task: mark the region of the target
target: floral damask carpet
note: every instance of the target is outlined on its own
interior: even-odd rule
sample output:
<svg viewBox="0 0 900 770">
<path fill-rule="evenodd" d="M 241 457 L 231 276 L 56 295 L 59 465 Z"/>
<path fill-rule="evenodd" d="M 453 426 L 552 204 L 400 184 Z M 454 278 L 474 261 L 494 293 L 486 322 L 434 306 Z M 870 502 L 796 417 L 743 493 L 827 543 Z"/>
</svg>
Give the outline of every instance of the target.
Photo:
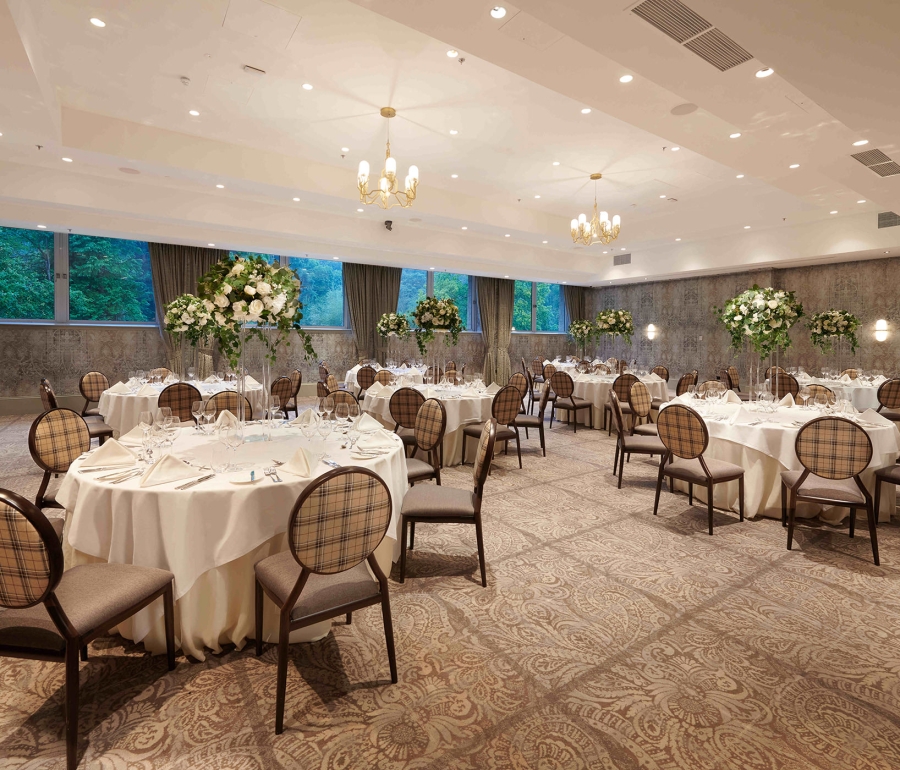
<svg viewBox="0 0 900 770">
<path fill-rule="evenodd" d="M 338 620 L 325 640 L 291 647 L 285 734 L 274 736 L 275 649 L 257 659 L 250 646 L 193 662 L 179 656 L 176 672 L 118 636 L 95 642 L 81 672 L 81 767 L 153 770 L 496 768 L 571 770 L 579 768 L 636 768 L 702 770 L 899 768 L 900 752 L 900 526 L 879 525 L 882 567 L 874 567 L 865 531 L 850 541 L 846 529 L 801 527 L 792 553 L 777 520 L 739 522 L 736 515 L 717 513 L 715 536 L 707 536 L 705 511 L 665 492 L 659 517 L 651 516 L 656 464 L 637 458 L 628 464 L 621 492 L 610 472 L 614 444 L 602 432 L 553 426 L 544 460 L 532 436 L 520 472 L 512 455 L 499 457 L 484 503 L 489 588 L 479 586 L 473 529 L 455 525 L 419 525 L 405 585 L 390 581 L 400 682 L 391 686 L 378 607 L 355 613 L 351 627 Z M 0 659 L 0 768 L 50 769 L 64 766 L 63 667 L 57 664 Z M 25 449 L 29 418 L 0 418 L 0 485 L 32 495 L 40 478 Z M 470 466 L 445 471 L 445 484 L 469 486 Z"/>
</svg>

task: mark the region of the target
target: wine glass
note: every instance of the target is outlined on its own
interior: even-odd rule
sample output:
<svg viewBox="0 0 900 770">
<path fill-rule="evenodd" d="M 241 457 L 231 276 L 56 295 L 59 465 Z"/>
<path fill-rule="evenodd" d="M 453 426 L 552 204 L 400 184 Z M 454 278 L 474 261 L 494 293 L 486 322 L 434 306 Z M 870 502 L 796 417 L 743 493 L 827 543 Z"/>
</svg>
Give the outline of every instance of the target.
<svg viewBox="0 0 900 770">
<path fill-rule="evenodd" d="M 339 403 L 334 408 L 334 415 L 336 420 L 345 425 L 349 415 L 349 405 L 346 403 Z"/>
<path fill-rule="evenodd" d="M 200 420 L 201 416 L 205 410 L 205 406 L 203 400 L 200 400 L 192 402 L 191 407 L 191 413 L 195 420 L 197 429 L 199 430 Z"/>
<path fill-rule="evenodd" d="M 155 422 L 159 424 L 164 428 L 168 428 L 172 421 L 172 412 L 170 407 L 160 407 L 156 409 Z"/>
<path fill-rule="evenodd" d="M 819 411 L 820 413 L 825 414 L 828 408 L 828 399 L 827 394 L 823 392 L 820 392 L 816 394 L 814 401 L 815 406 Z"/>
<path fill-rule="evenodd" d="M 143 411 L 140 413 L 139 424 L 140 426 L 145 433 L 149 431 L 153 424 L 154 420 L 153 413 L 150 411 Z"/>
<path fill-rule="evenodd" d="M 332 420 L 325 419 L 318 422 L 316 429 L 319 435 L 324 439 L 330 435 L 332 431 L 334 426 Z"/>
<path fill-rule="evenodd" d="M 323 406 L 326 420 L 330 421 L 335 408 L 335 402 L 334 398 L 330 397 L 325 397 Z"/>
<path fill-rule="evenodd" d="M 317 401 L 316 407 L 316 411 L 320 421 L 325 419 L 327 415 L 327 410 L 325 404 L 327 397 L 320 397 Z"/>
<path fill-rule="evenodd" d="M 243 444 L 243 427 L 241 423 L 235 423 L 220 429 L 220 441 L 229 449 L 231 450 L 236 458 L 237 449 Z M 237 464 L 231 463 L 228 468 L 237 469 Z"/>
<path fill-rule="evenodd" d="M 808 386 L 804 386 L 798 393 L 798 400 L 802 401 L 804 405 L 804 408 L 808 408 L 808 402 L 812 395 L 812 390 Z"/>
</svg>

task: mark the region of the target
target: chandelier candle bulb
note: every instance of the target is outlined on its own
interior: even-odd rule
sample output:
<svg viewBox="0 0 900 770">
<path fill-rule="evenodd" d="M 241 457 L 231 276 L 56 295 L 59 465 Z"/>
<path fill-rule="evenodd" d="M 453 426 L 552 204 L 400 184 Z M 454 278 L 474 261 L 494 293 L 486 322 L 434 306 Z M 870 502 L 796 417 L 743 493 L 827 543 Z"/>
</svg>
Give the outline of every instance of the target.
<svg viewBox="0 0 900 770">
<path fill-rule="evenodd" d="M 386 175 L 389 179 L 396 176 L 396 160 L 389 156 L 385 160 L 385 167 L 384 167 Z"/>
<path fill-rule="evenodd" d="M 358 180 L 360 185 L 365 185 L 368 179 L 370 170 L 369 165 L 367 161 L 364 160 L 359 163 Z"/>
</svg>

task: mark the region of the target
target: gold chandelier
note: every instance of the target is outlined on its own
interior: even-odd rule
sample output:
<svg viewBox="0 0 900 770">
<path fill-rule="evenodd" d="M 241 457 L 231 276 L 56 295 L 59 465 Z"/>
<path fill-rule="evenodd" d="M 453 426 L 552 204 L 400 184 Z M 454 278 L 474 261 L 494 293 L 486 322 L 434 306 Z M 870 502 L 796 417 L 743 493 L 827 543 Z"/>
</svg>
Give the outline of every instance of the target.
<svg viewBox="0 0 900 770">
<path fill-rule="evenodd" d="M 386 210 L 397 206 L 408 208 L 416 198 L 416 194 L 419 174 L 417 166 L 411 164 L 405 181 L 404 190 L 399 190 L 396 172 L 396 160 L 391 156 L 390 147 L 389 122 L 388 127 L 385 161 L 377 189 L 370 191 L 368 186 L 370 169 L 368 162 L 364 160 L 360 162 L 358 173 L 358 188 L 361 202 L 368 205 L 375 204 Z M 379 113 L 384 117 L 390 119 L 396 115 L 396 111 L 391 107 L 383 107 Z"/>
<path fill-rule="evenodd" d="M 582 213 L 577 219 L 571 220 L 571 235 L 574 243 L 580 243 L 589 246 L 597 242 L 605 245 L 616 239 L 620 232 L 621 221 L 619 215 L 614 215 L 611 221 L 606 211 L 598 212 L 596 194 L 596 182 L 602 178 L 602 174 L 596 173 L 590 175 L 590 179 L 595 182 L 595 196 L 592 219 L 588 221 L 586 215 Z"/>
</svg>

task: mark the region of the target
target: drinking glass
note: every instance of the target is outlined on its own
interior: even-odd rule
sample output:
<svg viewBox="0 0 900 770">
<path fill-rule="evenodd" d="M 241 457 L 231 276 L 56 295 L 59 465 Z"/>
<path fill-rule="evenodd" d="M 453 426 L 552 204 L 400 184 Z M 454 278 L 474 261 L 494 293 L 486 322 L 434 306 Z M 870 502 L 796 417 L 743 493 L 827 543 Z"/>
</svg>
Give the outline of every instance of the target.
<svg viewBox="0 0 900 770">
<path fill-rule="evenodd" d="M 155 423 L 161 424 L 162 428 L 167 428 L 172 423 L 172 412 L 170 407 L 160 407 L 156 409 L 155 418 Z"/>
<path fill-rule="evenodd" d="M 825 414 L 828 408 L 828 399 L 827 394 L 821 392 L 816 395 L 814 401 L 816 408 L 821 412 L 819 413 Z"/>
<path fill-rule="evenodd" d="M 803 401 L 804 408 L 808 408 L 808 402 L 812 395 L 811 389 L 807 385 L 798 391 L 798 400 Z"/>
<path fill-rule="evenodd" d="M 231 450 L 236 458 L 237 450 L 243 443 L 243 426 L 239 423 L 230 425 L 220 429 L 220 441 L 229 449 Z M 234 463 L 229 463 L 229 469 L 236 469 L 237 465 Z"/>
<path fill-rule="evenodd" d="M 340 403 L 335 406 L 334 411 L 335 419 L 342 424 L 345 424 L 349 416 L 349 405 L 345 403 Z"/>
<path fill-rule="evenodd" d="M 330 421 L 332 413 L 334 412 L 335 406 L 335 400 L 331 397 L 325 397 L 323 405 L 326 419 Z"/>
<path fill-rule="evenodd" d="M 201 416 L 205 410 L 205 406 L 203 400 L 193 401 L 191 407 L 191 412 L 196 422 L 196 426 L 199 431 L 200 420 Z"/>
<path fill-rule="evenodd" d="M 201 418 L 203 421 L 203 432 L 208 435 L 211 433 L 214 427 L 216 417 L 215 410 L 211 409 L 206 409 L 203 413 Z"/>
<path fill-rule="evenodd" d="M 359 405 L 355 403 L 348 405 L 348 419 L 351 424 L 355 425 L 361 415 L 361 411 Z"/>
<path fill-rule="evenodd" d="M 320 421 L 325 419 L 327 415 L 327 410 L 325 404 L 327 397 L 320 397 L 317 401 L 316 407 L 316 411 L 320 420 Z"/>
<path fill-rule="evenodd" d="M 317 424 L 316 429 L 319 435 L 324 439 L 328 437 L 331 433 L 333 429 L 333 421 L 325 419 L 327 420 L 322 420 Z"/>
<path fill-rule="evenodd" d="M 139 421 L 140 426 L 144 432 L 149 431 L 153 424 L 154 420 L 152 412 L 148 411 L 141 411 Z"/>
</svg>

